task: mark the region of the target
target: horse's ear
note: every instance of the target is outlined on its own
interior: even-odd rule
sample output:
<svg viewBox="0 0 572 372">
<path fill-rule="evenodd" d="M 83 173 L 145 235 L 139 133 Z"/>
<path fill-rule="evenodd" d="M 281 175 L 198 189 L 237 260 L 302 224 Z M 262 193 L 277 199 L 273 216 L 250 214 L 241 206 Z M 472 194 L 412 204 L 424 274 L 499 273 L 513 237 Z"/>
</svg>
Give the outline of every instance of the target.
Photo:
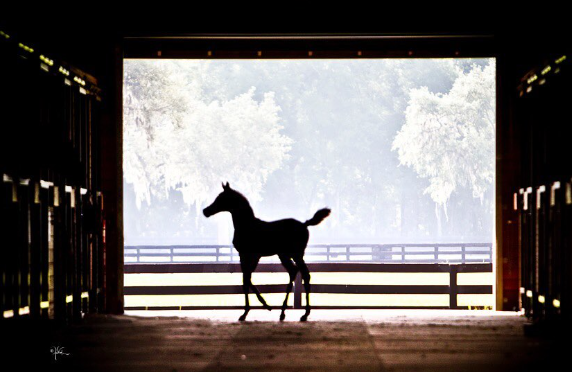
<svg viewBox="0 0 572 372">
<path fill-rule="evenodd" d="M 226 188 L 230 189 L 230 186 L 228 181 L 227 180 L 226 187 Z"/>
<path fill-rule="evenodd" d="M 223 182 L 222 184 L 223 190 L 224 190 L 226 191 L 230 189 L 229 183 L 227 181 L 226 186 Z"/>
</svg>

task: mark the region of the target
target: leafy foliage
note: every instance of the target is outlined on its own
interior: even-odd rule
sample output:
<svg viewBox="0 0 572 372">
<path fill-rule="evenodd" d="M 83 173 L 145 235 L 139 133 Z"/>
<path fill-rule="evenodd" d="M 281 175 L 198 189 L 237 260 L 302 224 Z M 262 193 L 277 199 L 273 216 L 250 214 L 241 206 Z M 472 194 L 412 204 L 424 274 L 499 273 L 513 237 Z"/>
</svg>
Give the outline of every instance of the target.
<svg viewBox="0 0 572 372">
<path fill-rule="evenodd" d="M 227 179 L 233 180 L 243 190 L 256 199 L 270 174 L 279 168 L 286 158 L 292 140 L 282 134 L 278 113 L 280 109 L 276 104 L 273 93 L 265 93 L 260 101 L 253 99 L 256 88 L 252 87 L 229 100 L 204 101 L 202 88 L 171 61 L 151 62 L 145 60 L 126 64 L 124 137 L 125 181 L 133 185 L 139 208 L 143 201 L 150 205 L 152 197 L 167 198 L 172 190 L 181 191 L 185 203 L 199 206 L 210 196 L 212 187 Z"/>
<path fill-rule="evenodd" d="M 200 209 L 218 193 L 220 181 L 228 181 L 249 198 L 258 217 L 268 220 L 290 217 L 306 220 L 319 208 L 330 206 L 334 212 L 324 225 L 312 232 L 313 242 L 424 242 L 442 240 L 489 241 L 492 229 L 494 162 L 494 62 L 487 60 L 280 60 L 259 61 L 217 60 L 211 61 L 129 60 L 125 62 L 124 150 L 126 238 L 131 244 L 195 244 L 199 242 L 228 243 L 229 223 L 207 221 L 200 215 Z M 450 219 L 443 223 L 434 206 L 446 212 Z"/>
<path fill-rule="evenodd" d="M 409 103 L 405 113 L 405 123 L 396 136 L 392 148 L 398 152 L 400 163 L 412 167 L 420 177 L 429 179 L 430 184 L 425 190 L 437 204 L 445 205 L 452 193 L 460 187 L 470 188 L 474 197 L 483 199 L 487 190 L 492 188 L 494 177 L 495 111 L 495 67 L 493 63 L 483 67 L 474 66 L 469 72 L 458 71 L 459 75 L 448 93 L 432 93 L 426 86 L 411 90 Z"/>
</svg>

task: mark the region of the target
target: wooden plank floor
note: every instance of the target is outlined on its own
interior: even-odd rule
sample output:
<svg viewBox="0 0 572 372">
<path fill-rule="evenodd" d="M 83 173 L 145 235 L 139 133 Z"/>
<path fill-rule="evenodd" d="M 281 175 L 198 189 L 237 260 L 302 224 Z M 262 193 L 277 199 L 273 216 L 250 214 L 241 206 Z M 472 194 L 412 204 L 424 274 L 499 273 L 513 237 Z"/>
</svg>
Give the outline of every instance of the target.
<svg viewBox="0 0 572 372">
<path fill-rule="evenodd" d="M 260 310 L 251 310 L 249 322 L 241 323 L 235 321 L 241 311 L 223 311 L 149 312 L 132 312 L 128 315 L 116 316 L 97 315 L 85 318 L 81 324 L 60 328 L 53 325 L 22 323 L 3 335 L 15 342 L 18 347 L 4 348 L 0 368 L 11 360 L 22 371 L 31 366 L 57 371 L 120 371 L 155 372 L 210 371 L 405 371 L 537 371 L 553 369 L 563 359 L 565 346 L 559 340 L 525 337 L 522 329 L 525 319 L 514 314 L 482 311 L 454 311 L 314 310 L 308 323 L 297 322 L 302 311 L 291 310 L 287 314 L 287 322 L 277 322 L 279 313 Z M 55 347 L 63 347 L 62 351 L 68 355 L 59 354 L 56 361 L 51 351 Z"/>
</svg>

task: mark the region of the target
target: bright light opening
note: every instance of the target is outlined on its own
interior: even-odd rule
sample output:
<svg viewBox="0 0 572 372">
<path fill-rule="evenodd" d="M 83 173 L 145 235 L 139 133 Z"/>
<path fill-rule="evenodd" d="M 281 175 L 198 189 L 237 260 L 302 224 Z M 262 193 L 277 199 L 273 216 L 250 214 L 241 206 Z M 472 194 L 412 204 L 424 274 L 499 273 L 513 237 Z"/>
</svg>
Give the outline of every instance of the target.
<svg viewBox="0 0 572 372">
<path fill-rule="evenodd" d="M 496 99 L 494 58 L 476 59 L 165 60 L 126 59 L 124 63 L 124 215 L 126 263 L 237 263 L 238 255 L 232 248 L 233 227 L 230 214 L 222 213 L 207 220 L 201 212 L 222 191 L 221 182 L 228 182 L 247 197 L 257 217 L 267 221 L 285 218 L 309 219 L 319 207 L 330 206 L 333 214 L 321 224 L 311 228 L 306 262 L 449 263 L 490 263 L 493 259 Z M 493 294 L 480 301 L 464 297 L 458 301 L 471 306 L 493 306 Z M 493 275 L 482 274 L 479 284 L 495 282 Z M 449 300 L 445 298 L 436 300 L 441 305 Z M 261 262 L 279 262 L 274 257 Z M 339 301 L 328 296 L 326 303 Z M 386 303 L 376 298 L 372 303 Z"/>
</svg>

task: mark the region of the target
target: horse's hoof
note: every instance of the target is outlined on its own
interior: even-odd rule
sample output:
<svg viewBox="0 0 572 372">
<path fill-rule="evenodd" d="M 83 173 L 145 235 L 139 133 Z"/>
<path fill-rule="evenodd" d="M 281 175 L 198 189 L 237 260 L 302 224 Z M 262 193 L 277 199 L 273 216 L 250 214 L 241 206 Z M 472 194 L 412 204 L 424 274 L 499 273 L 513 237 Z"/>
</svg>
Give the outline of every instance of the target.
<svg viewBox="0 0 572 372">
<path fill-rule="evenodd" d="M 280 321 L 284 321 L 285 317 L 285 314 L 283 313 L 281 313 L 280 317 Z"/>
<path fill-rule="evenodd" d="M 269 312 L 270 311 L 273 309 L 269 306 L 266 306 L 266 308 Z"/>
<path fill-rule="evenodd" d="M 308 318 L 308 315 L 304 314 L 306 315 L 303 315 L 300 319 L 301 322 L 306 322 Z"/>
<path fill-rule="evenodd" d="M 242 317 L 241 315 L 239 319 L 237 319 L 241 322 L 244 322 L 246 318 L 246 315 L 242 315 Z"/>
</svg>

